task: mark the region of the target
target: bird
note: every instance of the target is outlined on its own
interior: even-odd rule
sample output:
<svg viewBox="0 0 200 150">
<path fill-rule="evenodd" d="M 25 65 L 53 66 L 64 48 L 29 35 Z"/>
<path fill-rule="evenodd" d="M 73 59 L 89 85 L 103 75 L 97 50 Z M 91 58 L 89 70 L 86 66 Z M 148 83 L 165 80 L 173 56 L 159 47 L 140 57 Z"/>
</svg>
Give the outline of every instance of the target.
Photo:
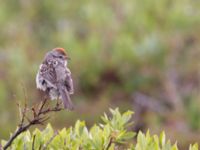
<svg viewBox="0 0 200 150">
<path fill-rule="evenodd" d="M 36 85 L 37 89 L 39 89 L 43 91 L 49 96 L 51 100 L 60 99 L 61 99 L 65 109 L 69 110 L 73 110 L 74 108 L 73 104 L 70 97 L 74 92 L 73 82 L 70 69 L 67 66 L 70 59 L 67 54 L 64 48 L 60 48 L 58 47 L 46 53 L 46 54 L 40 66 L 36 76 Z"/>
</svg>

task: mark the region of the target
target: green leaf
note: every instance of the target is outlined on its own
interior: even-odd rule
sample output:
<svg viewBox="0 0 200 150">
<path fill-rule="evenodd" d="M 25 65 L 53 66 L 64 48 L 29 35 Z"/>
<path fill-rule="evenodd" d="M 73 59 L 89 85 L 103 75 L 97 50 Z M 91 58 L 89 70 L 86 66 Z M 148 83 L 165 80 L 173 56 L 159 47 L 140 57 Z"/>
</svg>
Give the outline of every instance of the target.
<svg viewBox="0 0 200 150">
<path fill-rule="evenodd" d="M 162 130 L 162 133 L 160 135 L 160 142 L 162 147 L 164 147 L 166 141 L 166 137 L 164 132 Z"/>
<path fill-rule="evenodd" d="M 196 142 L 194 145 L 190 145 L 189 150 L 198 150 L 198 144 Z"/>
<path fill-rule="evenodd" d="M 149 129 L 145 134 L 140 131 L 137 136 L 137 141 L 135 145 L 132 143 L 134 135 L 135 137 L 135 132 L 129 131 L 127 130 L 127 126 L 130 122 L 131 116 L 134 112 L 128 111 L 122 114 L 120 113 L 118 108 L 114 109 L 110 109 L 112 115 L 109 119 L 105 112 L 102 118 L 104 124 L 94 125 L 88 130 L 86 126 L 84 121 L 77 120 L 74 127 L 69 127 L 68 129 L 64 128 L 61 130 L 55 132 L 50 124 L 47 125 L 45 129 L 41 131 L 36 128 L 31 134 L 29 130 L 19 135 L 14 141 L 10 149 L 20 150 L 23 149 L 28 149 L 26 150 L 32 149 L 32 142 L 35 137 L 34 149 L 41 149 L 45 148 L 48 150 L 60 149 L 65 150 L 75 150 L 79 149 L 86 150 L 99 150 L 106 149 L 113 150 L 117 149 L 140 150 L 178 150 L 177 144 L 172 145 L 169 139 L 167 142 L 164 131 L 159 135 L 161 136 L 155 135 L 150 135 Z M 198 144 L 193 144 L 195 145 L 190 145 L 189 150 L 198 150 Z M 3 147 L 6 143 L 5 140 L 1 140 L 1 144 Z"/>
</svg>

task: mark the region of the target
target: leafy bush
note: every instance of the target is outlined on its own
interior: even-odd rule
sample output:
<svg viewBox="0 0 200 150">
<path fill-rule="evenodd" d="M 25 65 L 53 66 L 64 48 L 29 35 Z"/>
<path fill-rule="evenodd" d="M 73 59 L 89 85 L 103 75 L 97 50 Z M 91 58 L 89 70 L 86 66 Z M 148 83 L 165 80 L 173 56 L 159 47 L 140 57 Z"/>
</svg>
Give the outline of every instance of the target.
<svg viewBox="0 0 200 150">
<path fill-rule="evenodd" d="M 15 149 L 19 150 L 24 149 L 47 149 L 51 150 L 53 149 L 76 150 L 80 149 L 83 150 L 122 150 L 126 149 L 129 150 L 178 150 L 177 144 L 171 144 L 171 142 L 166 140 L 165 134 L 163 131 L 159 136 L 155 135 L 151 136 L 148 130 L 146 134 L 144 134 L 141 132 L 138 133 L 136 143 L 134 141 L 135 133 L 127 130 L 128 125 L 129 126 L 133 124 L 130 121 L 133 112 L 129 111 L 125 112 L 126 113 L 121 114 L 118 109 L 110 109 L 112 116 L 112 118 L 105 114 L 102 117 L 103 123 L 98 125 L 97 124 L 93 125 L 90 129 L 87 128 L 85 122 L 78 120 L 75 124 L 75 126 L 67 129 L 65 128 L 59 131 L 54 131 L 50 124 L 43 130 L 36 129 L 31 133 L 27 131 L 18 136 L 13 143 L 10 149 Z M 198 145 L 196 144 L 194 145 L 190 145 L 189 150 L 198 150 Z M 7 142 L 3 140 L 1 141 L 2 147 Z"/>
</svg>

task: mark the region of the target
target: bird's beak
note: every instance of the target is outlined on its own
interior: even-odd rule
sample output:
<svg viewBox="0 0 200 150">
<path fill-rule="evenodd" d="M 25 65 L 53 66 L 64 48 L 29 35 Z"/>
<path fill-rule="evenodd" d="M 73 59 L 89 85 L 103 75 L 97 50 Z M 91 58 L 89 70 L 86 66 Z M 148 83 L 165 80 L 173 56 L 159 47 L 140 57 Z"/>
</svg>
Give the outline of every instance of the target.
<svg viewBox="0 0 200 150">
<path fill-rule="evenodd" d="M 70 60 L 71 60 L 71 58 L 67 56 L 65 56 L 65 59 Z"/>
</svg>

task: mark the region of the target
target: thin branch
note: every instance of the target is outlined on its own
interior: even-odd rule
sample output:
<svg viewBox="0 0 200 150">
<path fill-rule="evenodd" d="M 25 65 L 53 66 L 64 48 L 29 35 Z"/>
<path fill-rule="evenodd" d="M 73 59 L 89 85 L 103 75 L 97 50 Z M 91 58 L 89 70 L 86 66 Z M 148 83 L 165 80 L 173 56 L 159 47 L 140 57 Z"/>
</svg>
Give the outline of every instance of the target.
<svg viewBox="0 0 200 150">
<path fill-rule="evenodd" d="M 20 112 L 22 112 L 22 115 L 20 123 L 17 129 L 13 135 L 10 138 L 6 144 L 3 148 L 5 150 L 10 146 L 11 146 L 12 142 L 22 133 L 31 127 L 31 126 L 36 125 L 43 125 L 45 121 L 47 121 L 50 117 L 48 115 L 49 113 L 54 112 L 60 111 L 64 109 L 61 106 L 60 108 L 60 104 L 56 104 L 56 106 L 52 108 L 49 107 L 45 108 L 45 107 L 47 104 L 47 99 L 45 98 L 41 103 L 39 106 L 40 106 L 38 110 L 37 109 L 33 107 L 30 109 L 27 108 L 27 104 L 25 103 L 23 111 L 21 111 L 20 104 L 19 106 Z M 31 111 L 32 115 L 32 118 L 29 118 L 27 114 L 29 112 L 26 110 L 33 110 Z M 25 118 L 26 120 L 27 123 L 25 123 Z"/>
<path fill-rule="evenodd" d="M 32 146 L 32 150 L 36 150 L 34 148 L 36 135 L 33 136 Z"/>
<path fill-rule="evenodd" d="M 109 149 L 113 142 L 113 137 L 110 137 L 108 145 L 105 147 L 105 150 L 109 150 Z"/>
</svg>

